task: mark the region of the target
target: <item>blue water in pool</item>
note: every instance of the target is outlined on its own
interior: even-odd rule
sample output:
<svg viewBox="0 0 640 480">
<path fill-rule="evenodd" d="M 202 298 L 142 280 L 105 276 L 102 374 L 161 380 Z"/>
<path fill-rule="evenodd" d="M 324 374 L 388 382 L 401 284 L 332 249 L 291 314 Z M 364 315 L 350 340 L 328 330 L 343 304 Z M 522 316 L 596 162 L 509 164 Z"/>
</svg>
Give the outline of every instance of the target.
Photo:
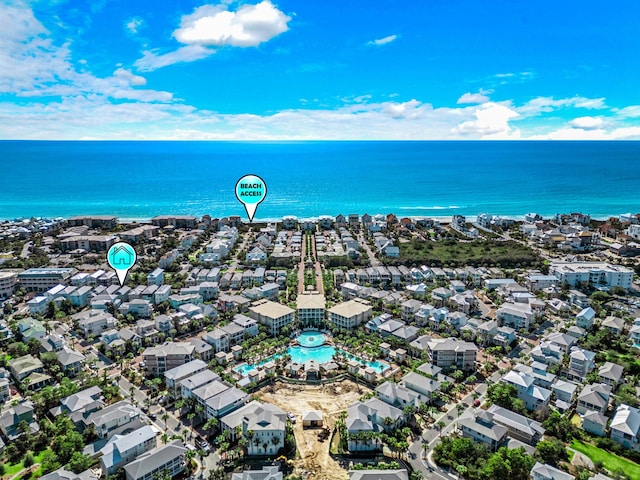
<svg viewBox="0 0 640 480">
<path fill-rule="evenodd" d="M 390 367 L 387 364 L 376 361 L 367 361 L 329 345 L 322 345 L 325 340 L 325 336 L 319 332 L 309 331 L 301 334 L 297 338 L 299 346 L 292 346 L 287 349 L 287 354 L 291 356 L 292 362 L 302 364 L 310 360 L 317 360 L 320 364 L 330 362 L 336 352 L 342 352 L 347 358 L 356 360 L 362 364 L 373 368 L 377 373 L 381 373 Z M 256 364 L 244 364 L 233 369 L 243 376 L 247 376 L 251 371 L 255 370 L 270 361 L 280 358 L 284 354 L 276 354 Z"/>
</svg>

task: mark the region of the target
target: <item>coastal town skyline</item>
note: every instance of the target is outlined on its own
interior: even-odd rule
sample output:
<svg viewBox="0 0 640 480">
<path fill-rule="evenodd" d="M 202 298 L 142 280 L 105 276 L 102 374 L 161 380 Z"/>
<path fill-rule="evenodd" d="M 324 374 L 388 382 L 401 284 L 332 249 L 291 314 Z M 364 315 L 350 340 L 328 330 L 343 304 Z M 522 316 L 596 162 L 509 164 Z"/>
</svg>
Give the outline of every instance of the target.
<svg viewBox="0 0 640 480">
<path fill-rule="evenodd" d="M 640 47 L 636 33 L 637 3 L 626 1 L 617 9 L 602 9 L 594 2 L 540 2 L 522 11 L 504 2 L 441 4 L 430 2 L 375 2 L 366 9 L 331 2 L 320 5 L 281 1 L 204 3 L 192 1 L 170 6 L 146 2 L 97 2 L 89 6 L 79 2 L 26 2 L 13 0 L 0 5 L 2 52 L 0 56 L 0 138 L 7 139 L 210 139 L 247 140 L 364 139 L 640 139 L 640 100 L 633 86 L 638 67 L 631 60 Z"/>
</svg>

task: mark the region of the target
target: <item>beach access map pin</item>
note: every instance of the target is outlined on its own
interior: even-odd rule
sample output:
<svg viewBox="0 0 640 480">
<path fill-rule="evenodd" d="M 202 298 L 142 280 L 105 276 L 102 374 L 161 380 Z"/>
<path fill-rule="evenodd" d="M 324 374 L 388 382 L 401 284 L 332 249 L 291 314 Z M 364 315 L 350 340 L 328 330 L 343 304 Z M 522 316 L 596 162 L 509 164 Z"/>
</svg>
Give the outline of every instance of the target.
<svg viewBox="0 0 640 480">
<path fill-rule="evenodd" d="M 107 259 L 109 264 L 116 272 L 120 285 L 123 286 L 128 272 L 136 262 L 137 257 L 134 248 L 129 244 L 125 242 L 119 242 L 111 246 L 107 253 Z"/>
<path fill-rule="evenodd" d="M 266 184 L 263 179 L 256 175 L 251 174 L 241 177 L 236 184 L 235 191 L 237 199 L 243 204 L 245 208 L 250 221 L 252 222 L 259 204 L 265 199 L 267 192 Z"/>
</svg>

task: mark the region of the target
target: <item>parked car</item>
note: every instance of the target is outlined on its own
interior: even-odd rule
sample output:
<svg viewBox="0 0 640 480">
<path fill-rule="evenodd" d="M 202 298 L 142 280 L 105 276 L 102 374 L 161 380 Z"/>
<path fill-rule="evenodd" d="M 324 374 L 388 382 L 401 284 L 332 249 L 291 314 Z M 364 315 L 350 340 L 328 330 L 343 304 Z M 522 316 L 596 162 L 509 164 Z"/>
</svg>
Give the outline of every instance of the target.
<svg viewBox="0 0 640 480">
<path fill-rule="evenodd" d="M 207 454 L 210 453 L 211 449 L 207 441 L 200 437 L 195 438 L 195 443 L 197 447 L 207 453 Z"/>
</svg>

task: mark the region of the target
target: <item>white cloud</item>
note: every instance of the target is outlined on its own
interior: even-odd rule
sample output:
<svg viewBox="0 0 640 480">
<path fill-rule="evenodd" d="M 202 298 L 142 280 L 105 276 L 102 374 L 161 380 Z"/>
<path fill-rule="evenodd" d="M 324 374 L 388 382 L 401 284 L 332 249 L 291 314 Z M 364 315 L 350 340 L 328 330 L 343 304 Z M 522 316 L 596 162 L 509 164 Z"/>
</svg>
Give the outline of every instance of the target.
<svg viewBox="0 0 640 480">
<path fill-rule="evenodd" d="M 238 8 L 235 12 L 227 10 L 226 5 L 207 5 L 197 8 L 192 14 L 182 17 L 180 28 L 172 34 L 180 43 L 192 45 L 249 47 L 258 45 L 271 39 L 288 30 L 288 23 L 291 18 L 278 9 L 269 0 L 265 0 L 256 5 L 244 5 Z"/>
<path fill-rule="evenodd" d="M 367 42 L 367 45 L 374 46 L 379 46 L 383 45 L 388 44 L 394 41 L 399 37 L 396 34 L 388 36 L 378 39 L 377 39 Z"/>
<path fill-rule="evenodd" d="M 131 72 L 123 68 L 118 68 L 114 73 L 114 77 L 120 78 L 126 81 L 129 85 L 134 86 L 142 86 L 146 85 L 147 81 L 144 77 L 135 75 Z"/>
<path fill-rule="evenodd" d="M 584 116 L 576 118 L 569 122 L 571 126 L 578 129 L 589 130 L 593 130 L 600 129 L 603 125 L 603 119 L 599 117 Z"/>
<path fill-rule="evenodd" d="M 533 79 L 535 77 L 535 73 L 532 71 L 524 71 L 520 72 L 512 72 L 500 73 L 492 75 L 487 78 L 488 82 L 492 84 L 498 84 L 502 85 L 516 83 L 522 83 L 529 80 Z"/>
<path fill-rule="evenodd" d="M 132 34 L 137 34 L 139 31 L 144 25 L 144 21 L 139 17 L 133 17 L 125 24 L 125 28 Z"/>
<path fill-rule="evenodd" d="M 468 92 L 464 94 L 457 100 L 457 104 L 480 104 L 488 102 L 490 100 L 488 96 L 484 94 L 486 92 L 480 92 L 471 94 L 473 93 Z"/>
<path fill-rule="evenodd" d="M 489 102 L 476 107 L 474 113 L 474 119 L 462 122 L 450 131 L 455 135 L 497 139 L 500 138 L 516 138 L 520 136 L 519 130 L 515 130 L 509 125 L 509 121 L 520 116 L 517 112 L 505 105 Z"/>
<path fill-rule="evenodd" d="M 631 106 L 628 106 L 621 109 L 616 110 L 616 114 L 619 116 L 629 118 L 636 118 L 640 117 L 640 105 L 635 105 Z"/>
<path fill-rule="evenodd" d="M 516 109 L 519 114 L 523 116 L 535 116 L 544 113 L 548 113 L 558 109 L 565 108 L 603 109 L 607 108 L 604 98 L 589 98 L 578 96 L 555 100 L 553 97 L 537 97 L 529 101 Z"/>
<path fill-rule="evenodd" d="M 170 52 L 162 54 L 149 50 L 143 52 L 143 57 L 137 60 L 134 65 L 140 72 L 149 72 L 171 65 L 178 63 L 188 63 L 205 58 L 215 53 L 215 50 L 204 47 L 200 45 L 187 45 Z"/>
</svg>

